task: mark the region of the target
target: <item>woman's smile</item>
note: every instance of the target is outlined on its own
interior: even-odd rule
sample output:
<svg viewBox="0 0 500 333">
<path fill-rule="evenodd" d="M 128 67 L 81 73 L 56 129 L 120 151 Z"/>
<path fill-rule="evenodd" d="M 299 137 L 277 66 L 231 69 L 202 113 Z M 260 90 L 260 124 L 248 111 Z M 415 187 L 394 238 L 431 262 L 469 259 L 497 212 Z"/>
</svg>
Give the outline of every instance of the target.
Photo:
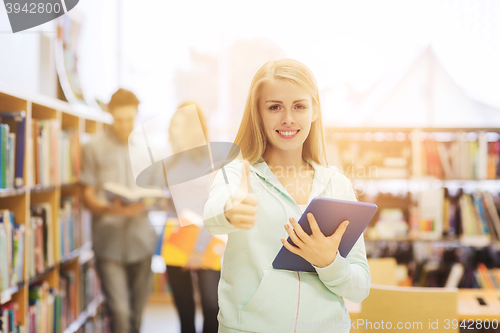
<svg viewBox="0 0 500 333">
<path fill-rule="evenodd" d="M 278 135 L 280 137 L 284 139 L 292 139 L 296 137 L 300 131 L 299 129 L 285 129 L 281 130 L 276 130 L 276 132 Z"/>
</svg>

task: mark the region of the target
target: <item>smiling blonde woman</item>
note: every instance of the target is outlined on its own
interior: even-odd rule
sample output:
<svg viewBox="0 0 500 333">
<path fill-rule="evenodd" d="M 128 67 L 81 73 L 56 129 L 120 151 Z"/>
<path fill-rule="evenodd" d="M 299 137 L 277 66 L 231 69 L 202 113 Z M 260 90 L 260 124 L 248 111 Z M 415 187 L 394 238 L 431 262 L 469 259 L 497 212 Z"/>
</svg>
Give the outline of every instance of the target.
<svg viewBox="0 0 500 333">
<path fill-rule="evenodd" d="M 338 254 L 338 246 L 348 223 L 344 222 L 331 237 L 325 237 L 319 230 L 313 216 L 308 217 L 312 230 L 318 230 L 311 235 L 306 234 L 297 222 L 307 205 L 316 197 L 322 197 L 356 201 L 356 197 L 350 182 L 338 169 L 327 166 L 319 94 L 314 76 L 306 66 L 295 60 L 283 59 L 266 63 L 256 74 L 252 81 L 241 124 L 235 142 L 240 147 L 243 160 L 236 160 L 225 166 L 229 192 L 222 172 L 217 173 L 211 187 L 210 197 L 204 209 L 205 226 L 211 234 L 228 234 L 228 243 L 225 251 L 218 291 L 219 299 L 219 333 L 248 332 L 316 332 L 349 332 L 350 319 L 342 297 L 358 303 L 368 296 L 371 279 L 362 235 L 345 258 Z M 302 257 L 313 265 L 315 272 L 279 270 L 272 267 L 272 262 L 282 246 Z M 289 236 L 297 246 L 293 246 L 285 240 Z"/>
</svg>

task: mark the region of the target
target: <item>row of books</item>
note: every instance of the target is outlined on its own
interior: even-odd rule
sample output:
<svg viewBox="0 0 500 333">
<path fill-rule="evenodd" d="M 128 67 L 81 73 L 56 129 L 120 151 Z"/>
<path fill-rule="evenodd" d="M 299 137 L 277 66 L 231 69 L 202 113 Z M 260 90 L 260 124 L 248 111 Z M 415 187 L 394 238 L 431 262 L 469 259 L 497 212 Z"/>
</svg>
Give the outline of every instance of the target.
<svg viewBox="0 0 500 333">
<path fill-rule="evenodd" d="M 61 324 L 61 313 L 63 310 L 63 305 L 61 301 L 61 297 L 56 290 L 50 288 L 47 281 L 43 281 L 40 285 L 30 286 L 28 300 L 28 315 L 26 332 L 31 333 L 46 333 L 50 332 L 59 333 L 63 331 Z"/>
<path fill-rule="evenodd" d="M 0 124 L 0 188 L 4 189 L 7 188 L 14 188 L 15 176 L 15 146 L 16 134 L 11 132 L 10 131 L 10 126 L 7 124 Z"/>
<path fill-rule="evenodd" d="M 496 290 L 500 290 L 500 268 L 494 268 L 488 269 L 484 263 L 478 263 L 477 269 L 474 273 L 475 280 L 478 287 L 484 289 Z"/>
<path fill-rule="evenodd" d="M 430 176 L 440 179 L 495 179 L 500 178 L 500 143 L 497 133 L 488 133 L 483 131 L 467 133 L 463 132 L 449 133 L 424 133 L 416 130 L 409 140 L 394 140 L 394 136 L 389 142 L 384 134 L 380 140 L 365 139 L 365 135 L 353 135 L 361 133 L 344 133 L 336 136 L 335 141 L 329 144 L 329 157 L 332 164 L 340 167 L 351 179 L 365 179 L 408 178 L 412 176 Z"/>
<path fill-rule="evenodd" d="M 415 176 L 427 175 L 442 179 L 495 179 L 500 177 L 500 141 L 488 142 L 486 132 L 479 132 L 477 140 L 467 140 L 464 133 L 458 133 L 456 141 L 448 142 L 438 141 L 431 139 L 427 139 L 421 142 L 414 142 L 412 152 L 414 160 L 413 164 L 414 168 L 413 172 Z"/>
<path fill-rule="evenodd" d="M 27 259 L 28 277 L 32 278 L 55 264 L 56 259 L 53 236 L 53 224 L 52 207 L 50 203 L 42 203 L 30 206 L 29 231 L 27 234 L 25 225 L 15 223 L 14 213 L 9 210 L 0 210 L 0 292 L 23 281 L 24 257 L 25 241 L 27 245 Z M 61 258 L 90 241 L 91 227 L 88 214 L 84 214 L 80 201 L 77 197 L 62 197 L 61 202 L 61 207 L 59 219 L 59 226 L 61 233 L 60 241 L 61 245 L 57 258 Z"/>
<path fill-rule="evenodd" d="M 61 197 L 61 207 L 59 211 L 59 215 L 57 219 L 60 233 L 59 242 L 60 246 L 56 249 L 54 245 L 55 243 L 53 239 L 54 233 L 52 205 L 49 203 L 42 203 L 30 206 L 30 215 L 29 226 L 31 231 L 27 236 L 28 252 L 27 258 L 28 262 L 28 275 L 30 279 L 48 268 L 53 266 L 55 262 L 67 255 L 72 251 L 81 247 L 86 243 L 90 241 L 91 223 L 88 214 L 84 214 L 82 205 L 79 198 L 75 196 Z"/>
<path fill-rule="evenodd" d="M 0 211 L 0 291 L 3 291 L 17 284 L 23 280 L 24 254 L 24 250 L 25 230 L 24 225 L 15 223 L 14 215 L 12 211 L 5 209 Z"/>
<path fill-rule="evenodd" d="M 34 333 L 58 333 L 63 332 L 72 323 L 76 320 L 79 314 L 77 312 L 77 296 L 76 273 L 71 270 L 61 270 L 59 280 L 59 285 L 57 289 L 50 288 L 48 282 L 44 281 L 39 284 L 30 287 L 29 291 L 28 328 L 27 332 Z M 86 287 L 81 290 L 81 297 L 86 300 L 85 305 L 82 310 L 86 308 L 91 301 L 88 297 L 96 298 L 100 292 L 100 287 L 95 270 L 88 268 L 82 271 L 81 276 L 83 283 Z"/>
<path fill-rule="evenodd" d="M 43 272 L 48 268 L 54 266 L 55 262 L 54 252 L 52 207 L 50 203 L 41 203 L 30 207 L 30 217 L 29 221 L 30 231 L 27 238 L 28 248 L 27 263 L 28 271 L 28 277 L 31 278 Z"/>
<path fill-rule="evenodd" d="M 73 321 L 75 321 L 78 315 L 77 310 L 77 294 L 76 275 L 74 271 L 60 271 L 59 291 L 63 307 L 61 313 L 61 325 L 63 330 L 69 326 Z"/>
<path fill-rule="evenodd" d="M 7 303 L 7 304 L 0 306 L 0 333 L 20 332 L 24 332 L 24 326 L 21 326 L 20 322 L 19 307 L 18 303 L 12 302 Z"/>
<path fill-rule="evenodd" d="M 62 197 L 59 213 L 59 228 L 61 234 L 60 241 L 61 257 L 64 257 L 72 251 L 79 248 L 89 241 L 90 241 L 89 229 L 91 228 L 90 222 L 87 215 L 85 214 L 79 197 L 75 196 Z"/>
<path fill-rule="evenodd" d="M 473 245 L 477 241 L 479 245 L 487 243 L 492 240 L 496 241 L 500 240 L 500 219 L 499 215 L 500 205 L 500 197 L 491 193 L 486 191 L 482 192 L 478 191 L 472 194 L 464 193 L 460 190 L 456 195 L 450 196 L 445 188 L 440 188 L 418 192 L 417 204 L 410 205 L 409 212 L 409 220 L 410 234 L 411 238 L 440 239 L 444 237 L 455 237 L 459 236 L 466 246 L 469 242 Z"/>
<path fill-rule="evenodd" d="M 25 145 L 25 137 L 26 115 L 24 111 L 1 111 L 0 116 L 0 188 L 15 188 L 24 186 L 24 167 Z"/>
<path fill-rule="evenodd" d="M 78 180 L 80 169 L 79 135 L 77 129 L 70 129 L 61 131 L 59 121 L 54 119 L 42 120 L 33 119 L 33 159 L 34 163 L 33 172 L 34 185 L 47 186 L 61 184 L 73 183 Z"/>
<path fill-rule="evenodd" d="M 74 183 L 78 181 L 80 173 L 80 148 L 79 135 L 77 131 L 73 129 L 69 129 L 61 132 L 61 148 L 60 152 L 61 160 L 61 183 L 63 184 Z"/>
<path fill-rule="evenodd" d="M 33 184 L 43 186 L 71 183 L 78 181 L 80 169 L 79 132 L 75 129 L 61 130 L 59 121 L 55 119 L 32 119 L 32 169 Z M 25 138 L 26 117 L 24 111 L 1 111 L 0 116 L 0 188 L 15 188 L 24 186 Z"/>
<path fill-rule="evenodd" d="M 92 301 L 101 293 L 101 287 L 95 267 L 93 262 L 86 262 L 82 267 L 80 283 L 81 290 L 80 291 L 81 308 L 83 309 L 87 308 Z"/>
<path fill-rule="evenodd" d="M 60 122 L 56 119 L 45 119 L 41 120 L 37 119 L 32 119 L 32 133 L 33 147 L 32 151 L 33 155 L 33 180 L 35 185 L 45 186 L 56 185 L 58 182 L 57 177 L 60 173 L 58 162 L 59 158 Z"/>
</svg>

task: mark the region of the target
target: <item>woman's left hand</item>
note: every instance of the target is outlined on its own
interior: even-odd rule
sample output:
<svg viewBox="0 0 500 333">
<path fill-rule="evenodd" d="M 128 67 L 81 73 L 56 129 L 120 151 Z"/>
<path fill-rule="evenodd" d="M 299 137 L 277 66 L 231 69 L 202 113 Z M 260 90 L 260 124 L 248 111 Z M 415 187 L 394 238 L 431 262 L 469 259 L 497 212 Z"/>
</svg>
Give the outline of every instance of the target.
<svg viewBox="0 0 500 333">
<path fill-rule="evenodd" d="M 306 215 L 313 234 L 308 235 L 302 228 L 294 218 L 290 218 L 293 229 L 287 224 L 285 224 L 285 228 L 291 239 L 296 246 L 294 246 L 283 238 L 281 240 L 285 248 L 286 248 L 291 252 L 300 256 L 316 267 L 322 268 L 328 266 L 335 260 L 340 242 L 343 235 L 349 222 L 348 221 L 344 221 L 331 236 L 327 237 L 322 233 L 314 217 L 310 212 Z"/>
<path fill-rule="evenodd" d="M 196 270 L 201 268 L 202 267 L 203 259 L 203 253 L 192 252 L 190 256 L 189 257 L 188 261 L 182 270 L 185 271 L 189 269 L 191 269 Z"/>
</svg>

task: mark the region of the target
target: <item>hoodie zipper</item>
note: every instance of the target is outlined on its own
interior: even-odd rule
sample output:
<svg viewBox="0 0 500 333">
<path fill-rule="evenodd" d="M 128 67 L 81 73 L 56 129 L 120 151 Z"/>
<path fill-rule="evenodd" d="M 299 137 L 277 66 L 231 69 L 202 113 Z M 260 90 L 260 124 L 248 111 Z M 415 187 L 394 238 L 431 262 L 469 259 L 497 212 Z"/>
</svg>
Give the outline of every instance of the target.
<svg viewBox="0 0 500 333">
<path fill-rule="evenodd" d="M 300 272 L 296 271 L 298 278 L 298 295 L 297 304 L 296 317 L 294 327 L 294 331 L 292 332 L 296 333 L 298 321 L 299 312 L 300 300 L 300 283 L 301 285 Z M 257 174 L 257 178 L 258 180 L 264 188 L 280 202 L 285 211 L 285 213 L 287 217 L 287 221 L 289 220 L 289 216 L 285 205 L 281 199 L 276 195 L 270 191 L 266 185 L 262 183 L 260 175 Z M 265 181 L 269 183 L 269 181 L 268 180 L 264 178 Z"/>
<path fill-rule="evenodd" d="M 300 273 L 301 272 L 297 271 L 296 272 L 298 276 L 299 283 L 298 284 L 298 296 L 297 309 L 295 323 L 294 329 L 294 333 L 296 333 L 298 321 L 299 312 L 300 300 L 300 292 L 301 282 Z"/>
<path fill-rule="evenodd" d="M 259 173 L 255 172 L 256 176 L 257 174 L 257 179 L 265 189 L 279 201 L 283 207 L 288 221 L 289 217 L 286 207 L 282 200 L 276 194 L 269 190 L 267 186 L 266 185 L 262 183 L 261 178 L 263 179 L 274 187 L 276 188 L 277 187 L 270 182 L 269 182 L 267 178 L 262 177 Z M 300 272 L 296 271 L 298 278 L 299 283 L 298 284 L 298 295 L 297 306 L 296 317 L 294 327 L 294 331 L 292 332 L 296 333 L 297 331 L 298 318 L 299 314 L 300 302 L 300 297 L 301 281 Z M 322 193 L 327 186 L 326 184 L 322 184 L 324 185 L 318 193 Z M 277 190 L 281 192 L 278 188 Z"/>
</svg>

